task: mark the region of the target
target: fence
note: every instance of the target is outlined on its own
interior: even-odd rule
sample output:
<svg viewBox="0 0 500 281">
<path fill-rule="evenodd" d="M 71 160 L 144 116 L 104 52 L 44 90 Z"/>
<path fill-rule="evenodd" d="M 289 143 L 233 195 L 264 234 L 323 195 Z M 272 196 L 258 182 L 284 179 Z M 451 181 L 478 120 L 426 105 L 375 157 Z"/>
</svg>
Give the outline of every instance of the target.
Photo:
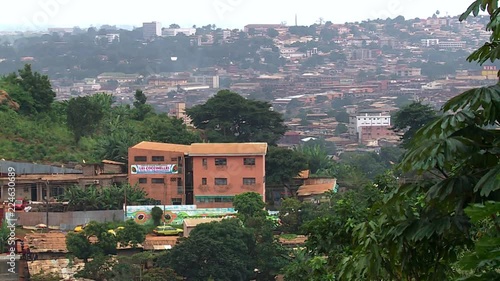
<svg viewBox="0 0 500 281">
<path fill-rule="evenodd" d="M 119 221 L 123 221 L 124 218 L 124 214 L 123 210 L 108 210 L 104 211 L 90 211 L 68 212 L 48 212 L 49 224 L 51 226 L 59 226 L 61 230 L 70 230 L 79 225 L 87 223 L 91 221 L 104 222 Z M 46 212 L 16 212 L 17 219 L 16 224 L 26 226 L 35 226 L 38 224 L 47 224 L 46 220 L 47 214 Z"/>
</svg>

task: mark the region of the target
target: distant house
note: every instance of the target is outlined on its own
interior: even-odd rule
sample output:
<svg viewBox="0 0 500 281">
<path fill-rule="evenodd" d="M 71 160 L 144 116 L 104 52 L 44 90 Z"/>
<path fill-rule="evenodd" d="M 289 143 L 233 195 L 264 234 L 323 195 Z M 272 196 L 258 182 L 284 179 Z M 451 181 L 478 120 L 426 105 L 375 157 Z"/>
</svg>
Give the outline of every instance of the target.
<svg viewBox="0 0 500 281">
<path fill-rule="evenodd" d="M 328 200 L 326 193 L 330 191 L 336 192 L 338 189 L 337 180 L 334 178 L 308 178 L 304 183 L 304 184 L 300 186 L 297 192 L 297 197 L 298 195 L 299 200 L 304 201 L 315 203 L 320 203 Z"/>
<path fill-rule="evenodd" d="M 134 74 L 116 73 L 103 73 L 97 76 L 97 82 L 100 83 L 105 83 L 113 80 L 118 82 L 119 83 L 131 83 L 136 81 L 141 78 L 142 78 L 142 75 L 138 74 Z"/>
<path fill-rule="evenodd" d="M 17 198 L 23 198 L 33 201 L 41 201 L 45 198 L 54 198 L 62 195 L 67 188 L 75 185 L 82 186 L 96 186 L 101 187 L 106 186 L 110 186 L 116 183 L 127 183 L 127 175 L 125 171 L 124 163 L 105 160 L 103 162 L 94 164 L 87 164 L 83 165 L 82 170 L 59 168 L 46 165 L 25 164 L 24 166 L 16 162 L 17 166 L 7 166 L 16 168 L 16 194 Z M 7 190 L 8 188 L 9 179 L 4 171 L 0 177 L 0 201 L 7 200 L 8 194 Z M 8 167 L 1 165 L 0 167 L 2 171 Z"/>
</svg>

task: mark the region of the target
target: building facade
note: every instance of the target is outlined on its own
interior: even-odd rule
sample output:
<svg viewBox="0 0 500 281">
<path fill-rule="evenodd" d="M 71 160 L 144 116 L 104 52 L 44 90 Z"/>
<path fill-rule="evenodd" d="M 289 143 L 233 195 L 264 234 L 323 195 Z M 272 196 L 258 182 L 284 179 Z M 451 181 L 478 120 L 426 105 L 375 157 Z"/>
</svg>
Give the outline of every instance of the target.
<svg viewBox="0 0 500 281">
<path fill-rule="evenodd" d="M 159 200 L 164 204 L 173 205 L 195 205 L 200 208 L 223 208 L 232 207 L 233 196 L 246 192 L 255 192 L 261 194 L 264 201 L 265 189 L 265 156 L 267 152 L 267 143 L 226 143 L 222 144 L 212 143 L 199 143 L 188 145 L 182 145 L 142 142 L 129 149 L 129 182 L 133 185 L 137 184 L 147 192 L 149 197 Z"/>
<path fill-rule="evenodd" d="M 62 196 L 69 187 L 76 186 L 84 187 L 95 186 L 100 188 L 105 187 L 109 187 L 115 184 L 122 184 L 127 182 L 127 175 L 124 171 L 125 164 L 112 161 L 105 160 L 100 163 L 83 165 L 82 170 L 64 169 L 59 169 L 53 166 L 50 172 L 35 166 L 30 172 L 29 167 L 25 170 L 20 167 L 28 167 L 20 164 L 8 167 L 15 167 L 16 176 L 15 179 L 15 197 L 18 199 L 24 199 L 30 201 L 40 202 L 46 200 L 53 201 Z M 0 173 L 0 201 L 6 201 L 11 197 L 9 193 L 10 179 L 7 173 Z M 41 167 L 47 165 L 37 165 Z M 0 170 L 5 170 L 4 166 Z"/>
<path fill-rule="evenodd" d="M 161 23 L 157 22 L 153 21 L 155 22 L 147 22 L 143 23 L 143 36 L 144 40 L 151 40 L 155 38 L 155 37 L 159 37 L 162 36 L 162 32 Z"/>
</svg>

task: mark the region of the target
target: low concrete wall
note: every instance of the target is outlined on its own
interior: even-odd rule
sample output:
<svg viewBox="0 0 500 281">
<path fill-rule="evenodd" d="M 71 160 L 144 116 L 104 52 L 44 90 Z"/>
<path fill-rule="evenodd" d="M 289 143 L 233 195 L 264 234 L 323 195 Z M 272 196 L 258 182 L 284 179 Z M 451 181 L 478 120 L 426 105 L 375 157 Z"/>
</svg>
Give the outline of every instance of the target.
<svg viewBox="0 0 500 281">
<path fill-rule="evenodd" d="M 91 221 L 103 222 L 118 221 L 124 221 L 124 214 L 123 210 L 108 210 L 104 211 L 91 211 L 69 212 L 49 212 L 49 226 L 59 226 L 63 230 L 70 230 L 79 225 L 87 223 Z M 16 225 L 33 226 L 40 224 L 46 224 L 46 212 L 16 212 L 17 221 Z"/>
</svg>

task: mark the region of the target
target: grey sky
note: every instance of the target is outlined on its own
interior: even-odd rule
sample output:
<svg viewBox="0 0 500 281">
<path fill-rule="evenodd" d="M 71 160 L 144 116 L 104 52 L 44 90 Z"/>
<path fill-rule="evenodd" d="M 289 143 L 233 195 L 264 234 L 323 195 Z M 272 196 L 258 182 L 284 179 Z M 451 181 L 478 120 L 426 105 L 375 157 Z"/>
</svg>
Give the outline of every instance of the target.
<svg viewBox="0 0 500 281">
<path fill-rule="evenodd" d="M 7 26 L 25 29 L 43 28 L 49 26 L 65 27 L 99 25 L 105 24 L 139 26 L 145 21 L 158 21 L 165 25 L 176 23 L 186 27 L 197 25 L 215 24 L 220 27 L 242 28 L 245 24 L 254 23 L 275 23 L 286 22 L 293 25 L 297 13 L 299 25 L 309 25 L 315 23 L 321 18 L 337 23 L 368 19 L 394 17 L 402 14 L 407 18 L 419 17 L 424 18 L 430 16 L 438 9 L 443 16 L 448 15 L 453 16 L 462 13 L 473 0 L 365 0 L 351 1 L 329 0 L 200 0 L 143 0 L 137 1 L 119 0 L 18 0 L 16 1 L 2 1 L 2 15 L 0 19 L 0 26 Z"/>
</svg>

